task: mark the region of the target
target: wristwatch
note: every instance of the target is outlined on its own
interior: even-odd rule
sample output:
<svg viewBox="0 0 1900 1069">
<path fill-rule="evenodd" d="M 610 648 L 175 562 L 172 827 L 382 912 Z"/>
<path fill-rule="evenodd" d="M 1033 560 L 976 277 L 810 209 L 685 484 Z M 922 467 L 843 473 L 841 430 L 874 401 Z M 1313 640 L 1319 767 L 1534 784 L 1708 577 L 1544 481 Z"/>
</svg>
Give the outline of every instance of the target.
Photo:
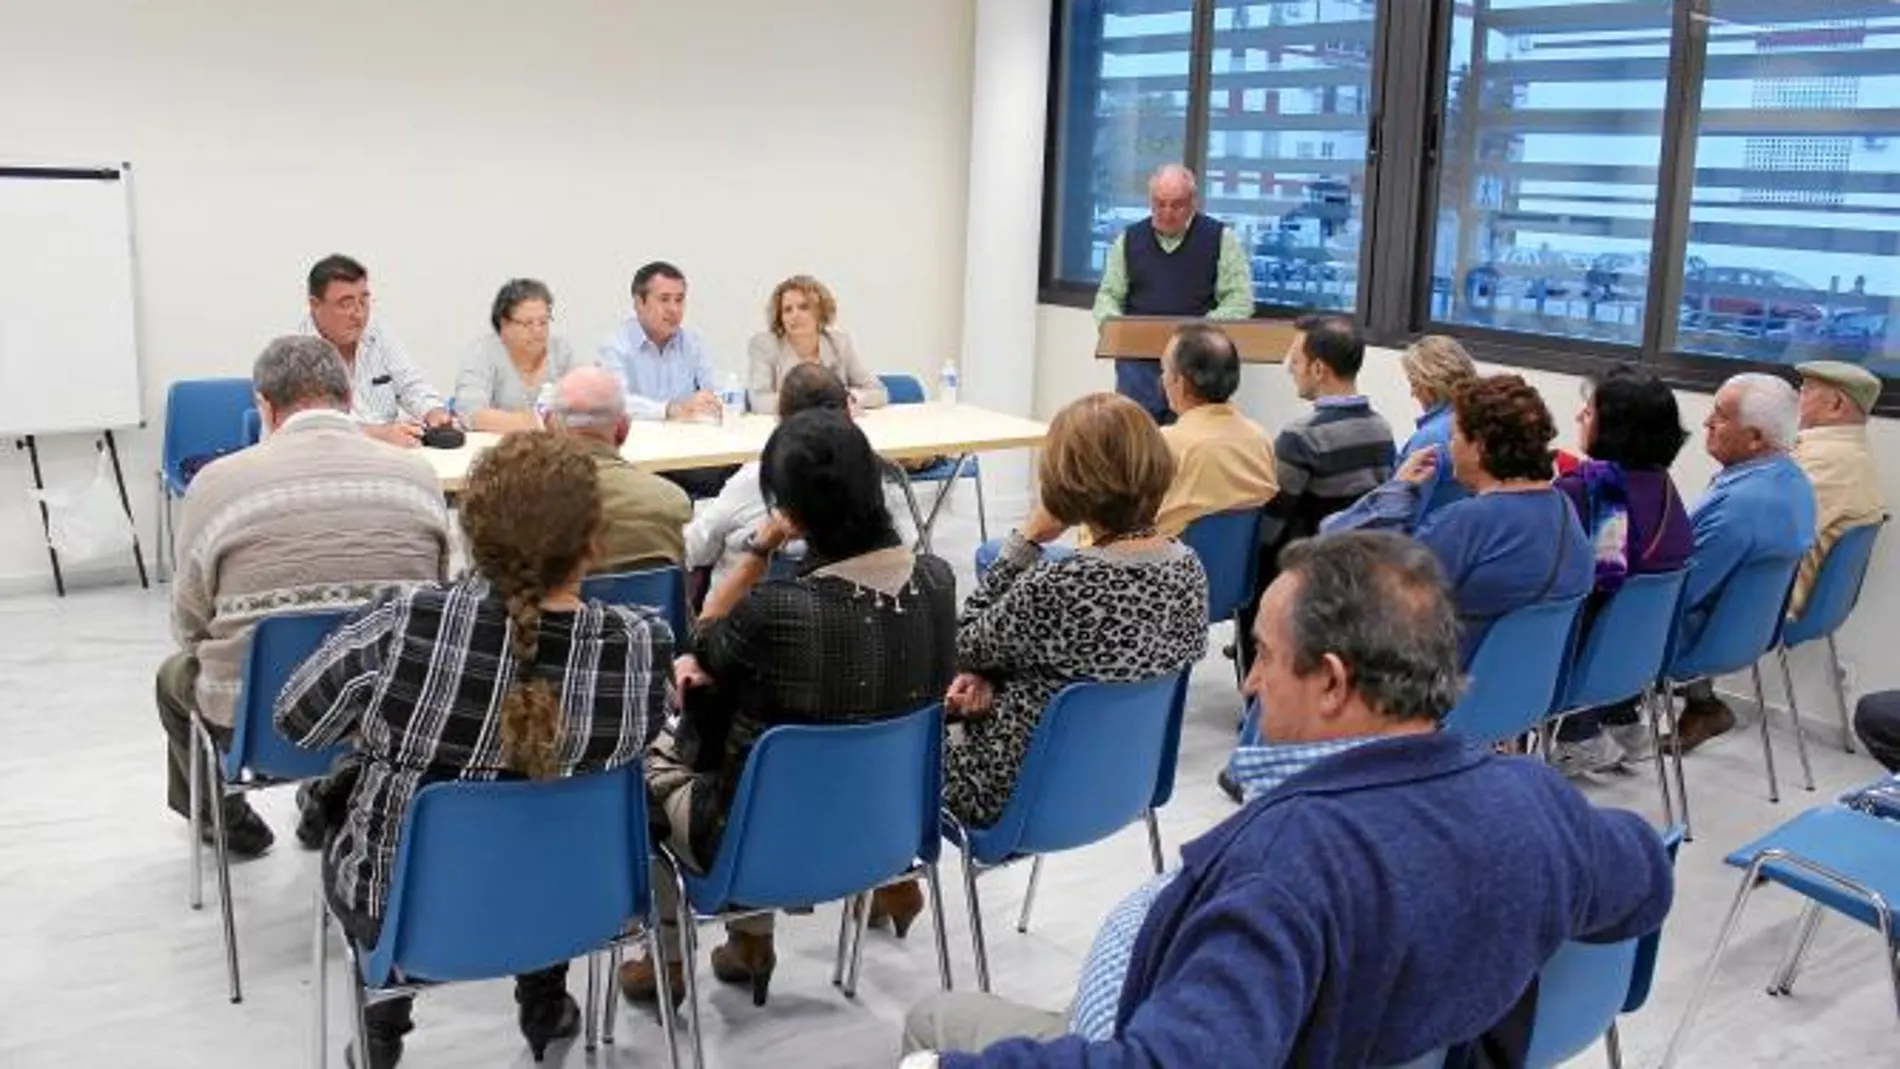
<svg viewBox="0 0 1900 1069">
<path fill-rule="evenodd" d="M 769 562 L 777 550 L 762 546 L 756 543 L 752 534 L 748 534 L 742 543 L 741 548 L 744 552 Z"/>
<path fill-rule="evenodd" d="M 899 1069 L 938 1069 L 940 1062 L 939 1055 L 932 1051 L 920 1051 L 907 1055 L 899 1064 Z"/>
</svg>

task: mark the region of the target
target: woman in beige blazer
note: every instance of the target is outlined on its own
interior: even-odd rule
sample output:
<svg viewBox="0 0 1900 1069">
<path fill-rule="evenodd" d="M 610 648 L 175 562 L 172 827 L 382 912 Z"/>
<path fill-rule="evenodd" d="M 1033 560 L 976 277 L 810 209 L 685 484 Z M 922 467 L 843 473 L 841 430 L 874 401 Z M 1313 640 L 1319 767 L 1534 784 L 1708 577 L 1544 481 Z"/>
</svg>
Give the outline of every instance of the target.
<svg viewBox="0 0 1900 1069">
<path fill-rule="evenodd" d="M 795 275 L 775 286 L 766 309 L 767 330 L 753 337 L 748 346 L 748 404 L 753 413 L 776 414 L 778 385 L 790 370 L 801 363 L 815 362 L 833 371 L 845 383 L 860 408 L 874 408 L 887 404 L 887 394 L 879 379 L 862 364 L 847 333 L 830 329 L 837 313 L 834 298 L 825 284 L 808 275 Z"/>
</svg>

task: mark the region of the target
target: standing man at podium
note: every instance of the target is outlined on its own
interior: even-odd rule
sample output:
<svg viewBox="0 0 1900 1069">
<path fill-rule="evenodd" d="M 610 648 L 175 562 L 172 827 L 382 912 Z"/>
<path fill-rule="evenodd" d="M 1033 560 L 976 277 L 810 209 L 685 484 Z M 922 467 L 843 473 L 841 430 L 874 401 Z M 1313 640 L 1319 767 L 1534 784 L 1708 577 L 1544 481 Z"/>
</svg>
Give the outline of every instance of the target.
<svg viewBox="0 0 1900 1069">
<path fill-rule="evenodd" d="M 1178 163 L 1158 168 L 1148 181 L 1151 217 L 1128 227 L 1110 248 L 1093 310 L 1099 328 L 1109 318 L 1128 315 L 1245 319 L 1251 316 L 1254 304 L 1250 263 L 1232 229 L 1200 212 L 1195 174 Z M 1163 426 L 1175 421 L 1162 388 L 1158 359 L 1116 359 L 1117 391 L 1137 402 Z"/>
</svg>

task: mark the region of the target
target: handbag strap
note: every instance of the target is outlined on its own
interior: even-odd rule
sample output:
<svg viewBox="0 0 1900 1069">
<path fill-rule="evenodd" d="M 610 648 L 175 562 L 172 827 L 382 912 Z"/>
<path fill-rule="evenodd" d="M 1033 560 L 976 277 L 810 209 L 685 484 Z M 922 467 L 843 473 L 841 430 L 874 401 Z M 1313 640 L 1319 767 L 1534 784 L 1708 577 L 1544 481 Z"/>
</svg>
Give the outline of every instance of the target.
<svg viewBox="0 0 1900 1069">
<path fill-rule="evenodd" d="M 1542 602 L 1556 583 L 1567 557 L 1568 541 L 1565 537 L 1564 520 L 1568 518 L 1569 502 L 1562 493 L 1553 490 L 1551 493 L 1558 508 L 1556 539 L 1558 550 L 1542 585 L 1535 596 L 1531 599 L 1532 603 Z"/>
</svg>

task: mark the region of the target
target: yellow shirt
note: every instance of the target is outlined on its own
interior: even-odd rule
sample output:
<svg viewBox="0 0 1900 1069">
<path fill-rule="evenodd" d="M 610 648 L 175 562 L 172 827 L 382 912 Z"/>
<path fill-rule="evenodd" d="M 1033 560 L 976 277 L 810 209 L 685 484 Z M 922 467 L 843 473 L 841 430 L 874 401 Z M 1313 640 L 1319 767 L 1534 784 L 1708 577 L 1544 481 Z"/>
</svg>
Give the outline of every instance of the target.
<svg viewBox="0 0 1900 1069">
<path fill-rule="evenodd" d="M 1265 505 L 1277 492 L 1276 465 L 1271 441 L 1262 429 L 1228 403 L 1199 405 L 1182 414 L 1176 423 L 1160 430 L 1176 461 L 1176 474 L 1156 516 L 1157 533 L 1167 536 L 1178 536 L 1191 521 L 1212 513 Z"/>
<path fill-rule="evenodd" d="M 1879 521 L 1886 514 L 1879 479 L 1867 441 L 1865 425 L 1810 428 L 1799 433 L 1793 457 L 1811 480 L 1815 494 L 1817 539 L 1800 565 L 1789 612 L 1798 613 L 1803 607 L 1825 556 L 1849 528 Z"/>
</svg>

